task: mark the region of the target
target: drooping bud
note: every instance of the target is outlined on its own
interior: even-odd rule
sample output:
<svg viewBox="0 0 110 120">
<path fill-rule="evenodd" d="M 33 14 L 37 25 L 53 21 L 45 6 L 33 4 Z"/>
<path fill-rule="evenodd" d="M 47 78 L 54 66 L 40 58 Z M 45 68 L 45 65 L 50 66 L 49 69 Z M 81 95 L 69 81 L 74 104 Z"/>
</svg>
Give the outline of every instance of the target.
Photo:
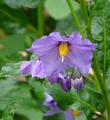
<svg viewBox="0 0 110 120">
<path fill-rule="evenodd" d="M 58 76 L 58 81 L 63 89 L 65 90 L 63 91 L 69 92 L 71 88 L 71 79 L 70 79 L 62 74 L 60 73 Z"/>
<path fill-rule="evenodd" d="M 75 89 L 79 90 L 83 87 L 84 83 L 83 82 L 83 78 L 82 77 L 80 78 L 72 79 L 71 83 L 72 81 L 72 85 Z"/>
<path fill-rule="evenodd" d="M 84 83 L 83 82 L 83 78 L 79 69 L 77 68 L 75 68 L 74 71 L 73 75 L 71 79 L 71 83 L 74 88 L 78 90 L 79 90 L 83 87 Z"/>
</svg>

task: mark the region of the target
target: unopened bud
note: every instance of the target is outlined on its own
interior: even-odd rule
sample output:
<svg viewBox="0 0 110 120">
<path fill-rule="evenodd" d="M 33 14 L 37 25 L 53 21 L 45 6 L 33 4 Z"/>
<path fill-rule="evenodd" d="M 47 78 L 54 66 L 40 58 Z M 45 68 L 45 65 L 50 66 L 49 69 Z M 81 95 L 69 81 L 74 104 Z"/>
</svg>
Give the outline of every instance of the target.
<svg viewBox="0 0 110 120">
<path fill-rule="evenodd" d="M 83 82 L 83 78 L 82 77 L 80 78 L 72 79 L 72 85 L 75 89 L 79 90 L 83 87 L 84 83 Z"/>
</svg>

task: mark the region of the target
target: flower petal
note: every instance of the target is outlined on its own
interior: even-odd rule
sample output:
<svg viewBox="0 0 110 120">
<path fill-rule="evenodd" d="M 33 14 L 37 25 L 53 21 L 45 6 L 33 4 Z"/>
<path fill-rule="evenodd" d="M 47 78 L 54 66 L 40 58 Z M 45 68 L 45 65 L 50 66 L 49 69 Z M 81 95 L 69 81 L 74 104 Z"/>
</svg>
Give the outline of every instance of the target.
<svg viewBox="0 0 110 120">
<path fill-rule="evenodd" d="M 44 114 L 46 115 L 44 116 L 48 116 L 53 115 L 57 113 L 61 112 L 60 108 L 58 107 L 56 101 L 52 98 L 53 97 L 49 95 L 48 92 L 46 92 L 44 93 L 45 97 L 44 105 L 48 107 L 50 110 Z"/>
<path fill-rule="evenodd" d="M 80 69 L 81 70 L 83 74 L 88 74 L 89 70 L 91 67 L 91 61 L 93 56 L 93 52 L 90 50 L 86 50 L 78 48 L 80 47 L 75 46 L 71 46 L 71 51 L 70 49 L 69 57 L 71 60 L 73 65 Z"/>
<path fill-rule="evenodd" d="M 44 67 L 41 61 L 37 60 L 33 60 L 31 61 L 25 61 L 21 62 L 20 70 L 21 74 L 26 75 L 31 74 L 33 78 L 34 77 L 37 77 L 42 78 L 46 77 L 46 76 L 45 72 Z"/>
<path fill-rule="evenodd" d="M 42 62 L 44 66 L 46 75 L 49 76 L 51 76 L 53 73 L 54 72 L 58 70 L 59 63 L 58 56 L 59 58 L 58 54 L 58 50 L 59 49 L 55 48 L 50 51 L 49 52 L 49 53 L 44 56 L 40 57 L 40 59 Z"/>
<path fill-rule="evenodd" d="M 65 90 L 63 91 L 69 92 L 71 88 L 71 80 L 66 78 L 61 74 L 59 73 L 58 77 L 58 81 L 63 89 Z"/>
<path fill-rule="evenodd" d="M 34 77 L 45 78 L 46 76 L 45 72 L 44 67 L 41 61 L 37 60 L 35 62 L 34 60 L 31 64 L 31 71 L 32 77 Z"/>
<path fill-rule="evenodd" d="M 55 74 L 54 74 L 50 76 L 49 75 L 48 80 L 49 80 L 51 84 L 57 83 L 58 81 L 58 76 Z"/>
<path fill-rule="evenodd" d="M 73 33 L 67 38 L 69 43 L 72 45 L 75 45 L 72 47 L 77 46 L 77 48 L 83 49 L 86 50 L 95 50 L 96 46 L 96 44 L 94 44 L 88 39 L 82 40 L 82 36 L 80 34 L 76 33 Z"/>
<path fill-rule="evenodd" d="M 49 37 L 53 37 L 55 40 L 60 41 L 65 41 L 59 32 L 53 32 L 49 34 Z"/>
<path fill-rule="evenodd" d="M 62 111 L 57 110 L 59 111 L 55 111 L 49 110 L 51 111 L 48 111 L 43 115 L 47 117 L 47 116 L 51 116 L 56 114 Z"/>
<path fill-rule="evenodd" d="M 48 52 L 49 52 L 58 45 L 59 41 L 62 41 L 63 39 L 60 34 L 59 32 L 52 32 L 54 33 L 50 33 L 48 36 L 44 36 L 40 38 L 34 42 L 33 43 L 31 48 L 29 49 L 28 50 L 32 52 L 35 52 L 38 56 L 38 57 L 48 54 Z"/>
<path fill-rule="evenodd" d="M 52 48 L 53 49 L 56 45 L 57 47 L 58 42 L 53 40 L 53 38 L 47 36 L 43 36 L 45 37 L 42 37 L 34 42 L 33 41 L 32 47 L 28 49 L 28 51 L 36 53 L 38 56 L 38 57 L 48 54 L 49 50 L 50 52 Z"/>
<path fill-rule="evenodd" d="M 45 98 L 44 105 L 47 106 L 49 106 L 47 105 L 51 103 L 50 102 L 54 100 L 51 95 L 50 96 L 48 92 L 44 92 Z"/>
<path fill-rule="evenodd" d="M 72 79 L 72 85 L 75 89 L 79 90 L 83 87 L 84 83 L 83 82 L 83 78 L 81 77 L 82 78 L 78 78 Z"/>
<path fill-rule="evenodd" d="M 21 74 L 25 75 L 30 74 L 31 74 L 31 61 L 24 61 L 22 62 L 21 62 L 20 66 L 20 70 Z"/>
<path fill-rule="evenodd" d="M 64 111 L 65 120 L 75 120 L 74 114 L 73 114 L 71 110 L 67 109 L 69 110 Z"/>
<path fill-rule="evenodd" d="M 76 33 L 73 33 L 67 38 L 69 43 L 71 44 L 80 45 L 82 42 L 82 36 L 80 34 Z"/>
</svg>

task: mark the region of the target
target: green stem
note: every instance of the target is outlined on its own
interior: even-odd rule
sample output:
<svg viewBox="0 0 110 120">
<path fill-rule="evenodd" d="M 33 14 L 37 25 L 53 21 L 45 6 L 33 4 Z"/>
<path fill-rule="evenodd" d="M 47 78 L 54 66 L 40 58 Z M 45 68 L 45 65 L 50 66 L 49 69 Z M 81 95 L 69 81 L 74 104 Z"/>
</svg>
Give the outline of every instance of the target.
<svg viewBox="0 0 110 120">
<path fill-rule="evenodd" d="M 103 76 L 105 80 L 106 74 L 107 62 L 107 32 L 105 22 L 104 24 L 104 58 L 103 71 Z"/>
<path fill-rule="evenodd" d="M 108 93 L 106 84 L 105 79 L 104 80 L 100 73 L 99 68 L 97 61 L 96 59 L 95 61 L 96 55 L 94 52 L 94 61 L 93 64 L 94 62 L 93 67 L 94 71 L 97 76 L 99 83 L 103 96 L 103 97 L 107 111 L 107 113 L 108 119 L 106 120 L 110 120 L 110 107 Z"/>
<path fill-rule="evenodd" d="M 103 78 L 100 71 L 97 59 L 97 57 L 96 53 L 94 53 L 93 68 L 94 72 L 97 77 L 98 81 L 99 84 L 103 95 L 103 97 L 107 111 L 107 114 L 108 118 L 106 119 L 110 120 L 110 106 L 109 101 L 107 88 L 106 83 L 104 78 L 103 80 Z M 82 3 L 83 11 L 85 19 L 85 23 L 87 24 L 88 28 L 87 30 L 89 30 L 89 34 L 87 31 L 88 38 L 91 40 L 93 40 L 91 32 L 91 24 L 88 17 L 87 13 L 87 9 L 83 6 L 85 6 L 84 3 L 80 2 Z"/>
<path fill-rule="evenodd" d="M 101 92 L 101 89 L 98 78 L 97 77 L 97 76 L 93 70 L 93 79 L 95 83 L 97 89 Z"/>
<path fill-rule="evenodd" d="M 89 19 L 87 11 L 87 7 L 85 5 L 84 0 L 80 0 L 81 10 L 82 8 L 83 17 L 87 26 L 87 32 L 88 38 L 92 38 L 91 30 L 90 27 L 91 29 L 91 24 Z"/>
<path fill-rule="evenodd" d="M 81 25 L 76 12 L 74 6 L 72 4 L 71 0 L 66 0 L 72 14 L 74 20 L 77 26 L 79 32 L 81 32 Z"/>
<path fill-rule="evenodd" d="M 44 33 L 44 19 L 43 12 L 44 8 L 42 3 L 41 5 L 38 6 L 38 28 L 39 36 L 42 36 Z"/>
</svg>

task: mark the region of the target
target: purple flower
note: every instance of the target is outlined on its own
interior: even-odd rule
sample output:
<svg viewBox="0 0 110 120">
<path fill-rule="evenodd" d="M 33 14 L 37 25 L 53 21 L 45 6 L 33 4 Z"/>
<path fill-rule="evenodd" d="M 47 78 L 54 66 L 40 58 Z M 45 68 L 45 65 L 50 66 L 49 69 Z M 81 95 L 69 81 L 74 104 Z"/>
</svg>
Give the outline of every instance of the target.
<svg viewBox="0 0 110 120">
<path fill-rule="evenodd" d="M 53 96 L 50 96 L 46 91 L 45 93 L 45 98 L 44 105 L 48 107 L 50 109 L 46 114 L 45 112 L 45 116 L 51 116 L 57 113 L 63 113 L 65 118 L 65 120 L 75 120 L 74 116 L 71 110 L 69 109 L 68 109 L 65 111 L 61 110 L 57 105 L 56 101 L 51 97 Z"/>
<path fill-rule="evenodd" d="M 71 87 L 73 87 L 78 90 L 79 90 L 83 87 L 84 83 L 83 82 L 83 78 L 80 72 L 77 68 L 74 68 L 74 72 L 72 73 L 70 74 L 72 75 L 69 75 L 65 73 L 60 73 L 57 75 L 53 75 L 49 77 L 48 76 L 49 81 L 53 84 L 55 83 L 59 83 L 61 87 L 62 87 L 65 92 L 69 92 L 71 89 Z"/>
<path fill-rule="evenodd" d="M 27 74 L 31 74 L 31 61 L 24 61 L 20 63 L 20 70 L 21 74 L 26 75 Z"/>
<path fill-rule="evenodd" d="M 75 89 L 79 90 L 83 87 L 84 83 L 83 82 L 83 78 L 81 77 L 82 78 L 78 78 L 72 79 L 72 85 Z"/>
<path fill-rule="evenodd" d="M 83 74 L 87 74 L 88 72 L 91 67 L 91 61 L 93 56 L 93 52 L 95 49 L 96 48 L 96 44 L 91 43 L 88 39 L 84 40 L 83 41 L 81 35 L 77 33 L 73 33 L 69 36 L 61 36 L 59 32 L 53 32 L 54 33 L 50 33 L 48 36 L 44 36 L 40 38 L 33 43 L 31 48 L 29 49 L 28 50 L 32 52 L 35 52 L 42 62 L 44 66 L 46 75 L 49 76 L 50 76 L 53 74 L 57 74 L 67 68 L 74 67 L 76 67 L 80 69 Z"/>
<path fill-rule="evenodd" d="M 75 89 L 80 90 L 83 86 L 84 85 L 83 78 L 79 69 L 75 68 L 74 71 L 74 72 L 71 78 L 71 84 Z"/>
<path fill-rule="evenodd" d="M 64 90 L 64 91 L 69 92 L 71 88 L 71 81 L 67 76 L 60 73 L 59 72 L 58 78 L 58 82 Z"/>
<path fill-rule="evenodd" d="M 53 75 L 50 77 L 48 77 L 49 81 L 53 84 L 55 83 L 59 83 L 63 89 L 64 91 L 69 92 L 71 88 L 71 80 L 65 75 L 67 74 L 60 73 L 57 75 Z"/>
<path fill-rule="evenodd" d="M 32 75 L 32 77 L 37 77 L 42 78 L 46 77 L 44 67 L 41 61 L 37 60 L 33 60 L 31 61 L 25 61 L 21 62 L 20 66 L 20 70 L 21 74 L 25 75 L 29 74 L 27 75 Z"/>
<path fill-rule="evenodd" d="M 62 110 L 60 110 L 60 109 L 57 105 L 56 101 L 46 92 L 45 93 L 45 98 L 44 105 L 48 107 L 50 110 L 44 115 L 46 116 L 50 116 L 60 112 L 62 112 Z"/>
<path fill-rule="evenodd" d="M 84 40 L 82 40 L 82 36 L 81 35 L 77 33 L 73 33 L 69 36 L 61 36 L 59 32 L 52 32 L 54 33 L 50 33 L 48 36 L 44 36 L 40 38 L 33 43 L 31 48 L 29 49 L 28 50 L 35 53 L 37 56 L 39 60 L 25 61 L 21 62 L 21 66 L 20 70 L 22 74 L 26 75 L 27 74 L 31 74 L 33 78 L 34 77 L 37 77 L 42 78 L 47 77 L 52 84 L 57 83 L 59 83 L 62 88 L 67 92 L 70 91 L 71 87 L 73 87 L 78 90 L 83 87 L 83 75 L 87 75 L 89 70 L 91 67 L 91 62 L 93 55 L 93 51 L 95 50 L 96 46 L 96 44 L 91 43 L 88 39 Z M 67 74 L 69 73 L 65 73 L 65 70 L 69 68 L 74 69 L 74 73 L 73 73 L 70 75 Z"/>
</svg>

